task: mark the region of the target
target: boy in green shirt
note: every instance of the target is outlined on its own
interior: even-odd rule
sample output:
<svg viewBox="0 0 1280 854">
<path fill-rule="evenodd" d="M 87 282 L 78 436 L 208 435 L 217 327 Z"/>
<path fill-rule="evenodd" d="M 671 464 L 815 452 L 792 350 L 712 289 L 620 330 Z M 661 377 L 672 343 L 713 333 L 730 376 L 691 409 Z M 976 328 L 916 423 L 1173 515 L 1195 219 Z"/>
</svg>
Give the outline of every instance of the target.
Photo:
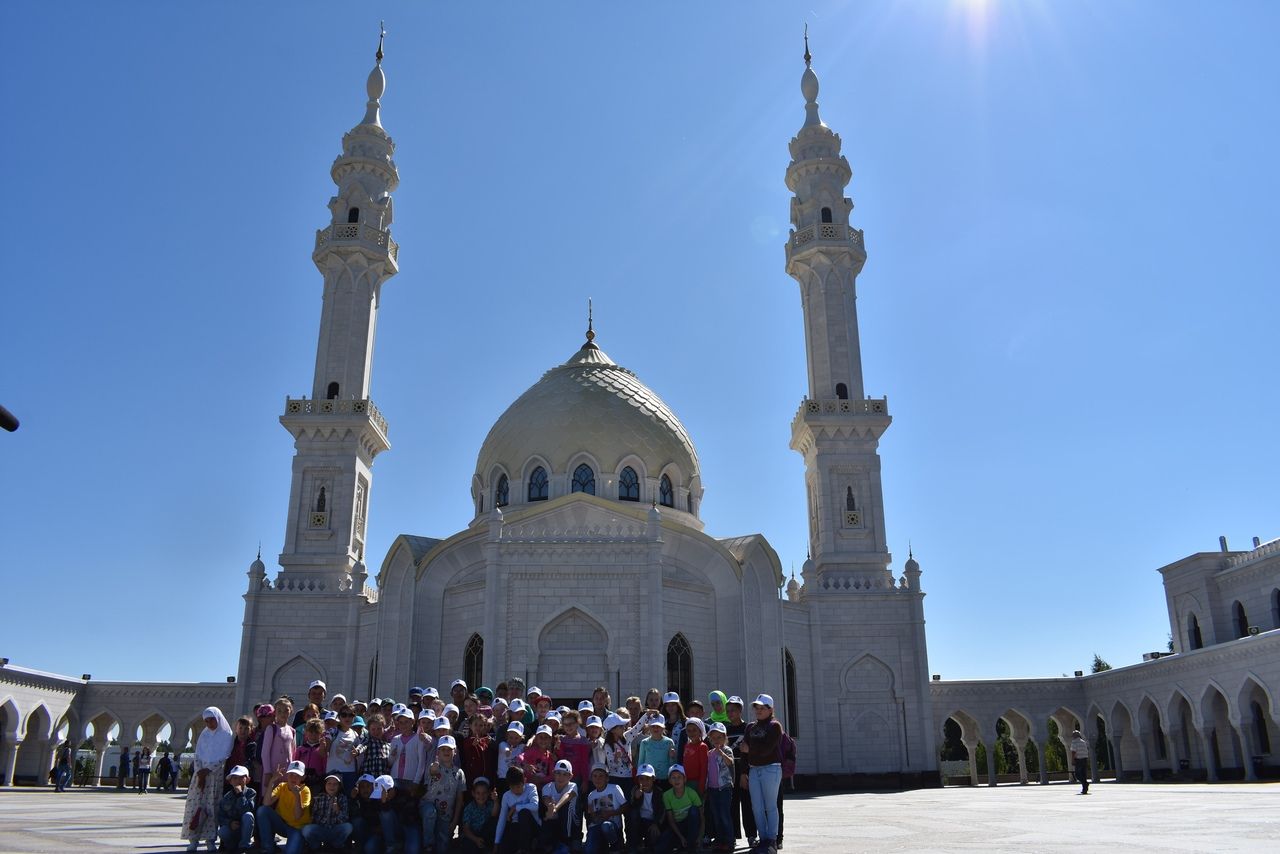
<svg viewBox="0 0 1280 854">
<path fill-rule="evenodd" d="M 670 787 L 662 796 L 668 826 L 659 839 L 657 847 L 658 854 L 669 854 L 673 851 L 696 851 L 703 834 L 702 800 L 695 789 L 686 785 L 687 779 L 682 764 L 673 764 L 667 774 Z"/>
</svg>

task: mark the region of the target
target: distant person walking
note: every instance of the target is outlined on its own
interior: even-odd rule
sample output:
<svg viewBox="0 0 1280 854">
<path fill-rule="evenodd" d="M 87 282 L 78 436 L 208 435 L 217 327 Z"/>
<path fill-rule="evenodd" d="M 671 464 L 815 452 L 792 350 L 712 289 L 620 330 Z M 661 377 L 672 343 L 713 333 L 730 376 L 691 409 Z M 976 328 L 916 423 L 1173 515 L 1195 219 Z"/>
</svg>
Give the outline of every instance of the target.
<svg viewBox="0 0 1280 854">
<path fill-rule="evenodd" d="M 135 767 L 136 789 L 139 794 L 146 794 L 148 791 L 148 786 L 152 763 L 152 754 L 149 747 L 144 747 L 140 755 L 135 762 Z"/>
<path fill-rule="evenodd" d="M 1075 780 L 1083 786 L 1080 794 L 1088 795 L 1089 787 L 1089 744 L 1078 729 L 1072 732 L 1072 739 L 1070 743 L 1070 756 L 1073 764 Z"/>
<path fill-rule="evenodd" d="M 125 779 L 129 776 L 130 762 L 130 755 L 127 747 L 121 745 L 121 751 L 119 759 L 117 786 L 118 791 L 125 789 Z"/>
<path fill-rule="evenodd" d="M 58 748 L 58 756 L 56 765 L 55 792 L 64 792 L 72 777 L 74 759 L 69 739 Z"/>
</svg>

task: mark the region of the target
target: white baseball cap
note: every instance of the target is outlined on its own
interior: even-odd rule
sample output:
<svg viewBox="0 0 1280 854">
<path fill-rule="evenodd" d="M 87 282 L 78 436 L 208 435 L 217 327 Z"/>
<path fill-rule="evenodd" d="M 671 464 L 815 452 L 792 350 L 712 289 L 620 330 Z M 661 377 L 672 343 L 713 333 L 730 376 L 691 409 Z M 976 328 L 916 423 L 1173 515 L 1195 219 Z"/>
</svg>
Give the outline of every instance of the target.
<svg viewBox="0 0 1280 854">
<path fill-rule="evenodd" d="M 450 722 L 446 717 L 442 716 L 435 719 L 433 726 L 433 730 L 443 730 L 448 731 L 452 730 Z"/>
<path fill-rule="evenodd" d="M 345 696 L 341 693 L 333 694 L 329 701 L 332 703 L 341 701 L 345 702 L 346 700 Z"/>
<path fill-rule="evenodd" d="M 424 699 L 428 697 L 435 699 L 439 699 L 439 690 L 433 687 L 428 687 L 422 695 Z"/>
<path fill-rule="evenodd" d="M 649 764 L 643 764 L 638 767 L 637 774 L 638 777 L 655 777 L 656 775 L 654 767 Z"/>
<path fill-rule="evenodd" d="M 594 726 L 604 729 L 603 723 L 599 717 L 595 715 L 590 715 L 587 719 L 584 726 L 588 728 Z"/>
<path fill-rule="evenodd" d="M 323 681 L 319 680 L 313 680 L 308 687 L 308 691 L 314 688 L 318 687 L 327 690 L 327 686 Z"/>
<path fill-rule="evenodd" d="M 753 706 L 763 706 L 773 708 L 774 704 L 773 698 L 769 695 L 761 692 L 752 703 Z"/>
<path fill-rule="evenodd" d="M 726 706 L 732 704 L 736 704 L 741 707 L 745 706 L 745 704 L 741 697 L 736 695 L 731 695 L 726 701 Z"/>
<path fill-rule="evenodd" d="M 536 686 L 529 688 L 526 694 L 527 697 L 539 696 L 543 695 L 541 689 Z"/>
<path fill-rule="evenodd" d="M 521 736 L 524 736 L 524 727 L 522 722 L 518 721 L 513 721 L 508 723 L 507 732 L 515 732 Z"/>
<path fill-rule="evenodd" d="M 594 711 L 594 705 L 591 701 L 587 700 L 582 700 L 578 705 L 577 709 L 579 712 L 586 711 Z"/>
<path fill-rule="evenodd" d="M 535 733 L 535 735 L 547 734 L 549 736 L 554 736 L 553 731 L 550 726 L 544 724 L 538 727 Z"/>
<path fill-rule="evenodd" d="M 457 679 L 452 682 L 451 686 L 451 690 L 457 687 L 461 687 L 465 689 L 468 687 L 466 682 L 461 679 Z"/>
<path fill-rule="evenodd" d="M 572 763 L 564 758 L 556 762 L 554 767 L 553 772 L 558 773 L 562 772 L 572 774 L 573 770 Z"/>
<path fill-rule="evenodd" d="M 362 775 L 357 779 L 357 783 L 366 782 L 372 784 L 376 784 L 376 778 L 372 775 L 367 773 Z"/>
<path fill-rule="evenodd" d="M 522 714 L 527 708 L 527 704 L 522 700 L 518 698 L 510 700 L 509 707 L 509 711 L 513 713 Z"/>
<path fill-rule="evenodd" d="M 547 714 L 544 720 L 548 722 L 553 721 L 557 723 L 561 723 L 562 719 L 561 714 L 553 711 Z"/>
<path fill-rule="evenodd" d="M 686 720 L 685 724 L 686 730 L 690 727 L 697 727 L 699 731 L 705 735 L 706 733 L 706 727 L 702 719 L 695 717 L 691 717 Z"/>
<path fill-rule="evenodd" d="M 453 736 L 449 735 L 442 735 L 436 741 L 436 749 L 448 747 L 456 750 L 456 742 Z"/>
<path fill-rule="evenodd" d="M 429 709 L 423 709 L 418 715 L 418 720 L 427 719 L 434 720 L 436 716 L 433 710 Z"/>
<path fill-rule="evenodd" d="M 727 729 L 722 722 L 716 721 L 717 722 L 712 722 L 709 728 L 709 732 L 716 732 L 727 735 Z"/>
<path fill-rule="evenodd" d="M 665 730 L 666 722 L 665 717 L 660 714 L 655 714 L 648 719 L 644 725 L 647 727 L 656 726 L 662 726 Z"/>
<path fill-rule="evenodd" d="M 285 772 L 288 774 L 296 773 L 305 777 L 306 769 L 305 763 L 299 760 L 296 760 L 289 763 Z"/>
<path fill-rule="evenodd" d="M 237 765 L 232 768 L 226 775 L 228 779 L 234 776 L 242 776 L 246 778 L 250 776 L 249 770 L 245 766 Z"/>
<path fill-rule="evenodd" d="M 663 703 L 668 703 L 673 702 L 680 703 L 680 697 L 677 692 L 668 692 L 663 695 L 662 700 Z"/>
<path fill-rule="evenodd" d="M 381 775 L 374 779 L 374 789 L 369 799 L 376 800 L 382 800 L 383 793 L 395 789 L 395 780 L 389 775 Z"/>
<path fill-rule="evenodd" d="M 673 764 L 670 768 L 668 772 L 668 777 L 676 773 L 687 776 L 683 765 L 679 764 Z"/>
<path fill-rule="evenodd" d="M 443 714 L 447 714 L 451 712 L 455 714 L 460 714 L 460 710 L 454 703 L 449 703 L 444 706 L 443 710 Z"/>
<path fill-rule="evenodd" d="M 629 722 L 616 714 L 611 713 L 603 720 L 603 729 L 610 730 L 617 726 L 626 726 Z"/>
</svg>

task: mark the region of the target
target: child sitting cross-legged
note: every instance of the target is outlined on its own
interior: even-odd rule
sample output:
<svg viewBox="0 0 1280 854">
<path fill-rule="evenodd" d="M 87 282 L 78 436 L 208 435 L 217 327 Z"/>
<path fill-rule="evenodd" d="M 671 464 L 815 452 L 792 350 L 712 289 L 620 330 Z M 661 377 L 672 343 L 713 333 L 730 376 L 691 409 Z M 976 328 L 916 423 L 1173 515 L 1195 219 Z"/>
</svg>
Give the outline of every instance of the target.
<svg viewBox="0 0 1280 854">
<path fill-rule="evenodd" d="M 669 854 L 674 851 L 696 852 L 702 838 L 703 822 L 701 811 L 702 801 L 696 790 L 686 785 L 687 779 L 682 766 L 676 763 L 669 770 L 670 787 L 662 796 L 667 825 L 658 842 L 657 849 L 660 854 Z"/>
<path fill-rule="evenodd" d="M 253 837 L 255 826 L 255 808 L 257 793 L 247 785 L 249 774 L 247 767 L 237 765 L 227 774 L 226 778 L 229 788 L 223 795 L 219 805 L 218 818 L 218 836 L 226 850 L 237 852 L 245 852 L 253 849 Z"/>
<path fill-rule="evenodd" d="M 264 794 L 263 805 L 257 809 L 257 824 L 259 837 L 264 853 L 271 854 L 277 850 L 276 835 L 284 836 L 286 840 L 285 854 L 302 854 L 304 843 L 301 828 L 310 823 L 311 791 L 303 784 L 306 768 L 302 761 L 296 760 L 289 764 L 284 775 L 276 771 L 269 780 L 269 790 Z"/>
<path fill-rule="evenodd" d="M 495 835 L 495 849 L 500 854 L 512 854 L 533 852 L 540 823 L 538 796 L 533 786 L 526 782 L 524 770 L 518 765 L 512 765 L 507 774 L 508 789 L 501 798 Z"/>
<path fill-rule="evenodd" d="M 338 773 L 331 773 L 324 778 L 324 790 L 312 800 L 312 823 L 302 828 L 302 837 L 310 850 L 319 850 L 324 846 L 336 851 L 345 851 L 353 829 L 349 814 L 348 797 L 342 792 L 342 776 Z"/>
<path fill-rule="evenodd" d="M 542 848 L 555 854 L 567 854 L 571 828 L 576 828 L 573 812 L 578 795 L 577 785 L 572 781 L 573 767 L 569 760 L 561 759 L 553 765 L 553 780 L 542 787 L 543 818 L 540 835 Z"/>
<path fill-rule="evenodd" d="M 459 847 L 464 854 L 488 854 L 492 848 L 499 804 L 497 790 L 491 787 L 488 778 L 481 776 L 476 778 L 471 787 L 471 800 L 463 809 L 459 825 Z"/>
</svg>

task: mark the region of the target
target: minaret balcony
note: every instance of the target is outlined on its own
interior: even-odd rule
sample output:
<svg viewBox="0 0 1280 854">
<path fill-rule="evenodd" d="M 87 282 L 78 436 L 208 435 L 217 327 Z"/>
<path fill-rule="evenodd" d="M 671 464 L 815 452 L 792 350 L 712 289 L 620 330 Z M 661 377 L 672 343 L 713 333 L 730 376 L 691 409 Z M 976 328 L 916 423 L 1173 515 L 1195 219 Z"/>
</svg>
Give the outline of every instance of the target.
<svg viewBox="0 0 1280 854">
<path fill-rule="evenodd" d="M 888 416 L 887 397 L 879 399 L 868 398 L 863 400 L 835 399 L 804 399 L 797 413 L 797 418 L 806 415 L 865 415 Z"/>
<path fill-rule="evenodd" d="M 317 230 L 313 256 L 318 255 L 327 248 L 361 248 L 378 255 L 383 255 L 389 259 L 393 265 L 397 263 L 398 245 L 390 236 L 389 232 L 376 228 L 365 223 L 337 223 L 328 227 Z"/>
<path fill-rule="evenodd" d="M 330 416 L 366 418 L 385 436 L 388 428 L 386 420 L 371 399 L 350 400 L 334 399 L 299 399 L 287 398 L 283 416 L 294 418 L 305 416 L 332 417 Z"/>
<path fill-rule="evenodd" d="M 833 223 L 818 223 L 791 232 L 786 248 L 788 261 L 796 253 L 802 250 L 823 249 L 850 249 L 865 259 L 863 231 L 843 224 Z"/>
</svg>

